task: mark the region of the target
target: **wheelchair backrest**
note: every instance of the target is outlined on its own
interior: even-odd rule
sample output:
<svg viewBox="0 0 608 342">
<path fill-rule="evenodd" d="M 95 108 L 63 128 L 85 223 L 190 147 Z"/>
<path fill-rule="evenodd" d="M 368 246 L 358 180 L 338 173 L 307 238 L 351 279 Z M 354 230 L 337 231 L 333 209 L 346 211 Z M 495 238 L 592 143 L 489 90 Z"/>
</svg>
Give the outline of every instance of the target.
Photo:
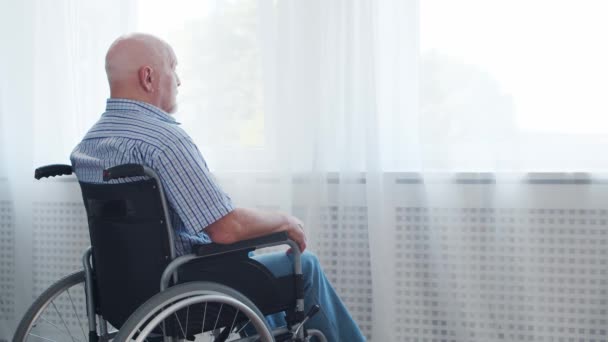
<svg viewBox="0 0 608 342">
<path fill-rule="evenodd" d="M 136 308 L 159 291 L 160 281 L 163 270 L 171 260 L 171 254 L 167 232 L 167 219 L 164 214 L 162 205 L 161 194 L 154 178 L 124 183 L 112 184 L 96 184 L 80 182 L 84 202 L 88 218 L 91 243 L 93 250 L 93 265 L 95 277 L 97 311 L 114 327 L 119 328 Z"/>
</svg>

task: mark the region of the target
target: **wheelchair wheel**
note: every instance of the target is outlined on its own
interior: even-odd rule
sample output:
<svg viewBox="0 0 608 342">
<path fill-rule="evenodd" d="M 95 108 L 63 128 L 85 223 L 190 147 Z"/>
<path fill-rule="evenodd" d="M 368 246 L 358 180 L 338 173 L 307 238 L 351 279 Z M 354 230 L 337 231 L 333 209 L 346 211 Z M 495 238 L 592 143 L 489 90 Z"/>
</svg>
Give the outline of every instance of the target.
<svg viewBox="0 0 608 342">
<path fill-rule="evenodd" d="M 190 282 L 171 287 L 148 300 L 133 313 L 121 328 L 115 337 L 114 342 L 136 341 L 140 342 L 156 340 L 159 335 L 199 342 L 206 341 L 254 341 L 273 342 L 274 339 L 264 317 L 256 306 L 245 296 L 231 288 L 213 282 Z"/>
<path fill-rule="evenodd" d="M 67 276 L 56 282 L 42 293 L 29 308 L 20 322 L 14 335 L 13 342 L 38 341 L 88 341 L 88 325 L 84 284 L 85 280 L 84 270 Z"/>
</svg>

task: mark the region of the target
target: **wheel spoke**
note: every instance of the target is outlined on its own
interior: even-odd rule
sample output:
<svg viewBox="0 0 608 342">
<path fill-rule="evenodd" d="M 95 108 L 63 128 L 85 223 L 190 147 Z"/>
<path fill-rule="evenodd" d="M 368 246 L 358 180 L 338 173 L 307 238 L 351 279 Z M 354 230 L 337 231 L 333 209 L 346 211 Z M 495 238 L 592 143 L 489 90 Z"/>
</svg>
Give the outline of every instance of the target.
<svg viewBox="0 0 608 342">
<path fill-rule="evenodd" d="M 251 320 L 248 320 L 246 324 L 241 327 L 237 332 L 237 334 L 240 334 L 243 329 L 248 325 L 249 325 L 250 322 L 251 324 Z"/>
<path fill-rule="evenodd" d="M 223 307 L 223 303 L 220 305 L 220 309 L 217 316 L 216 321 L 212 330 L 215 331 L 220 318 L 222 309 Z"/>
<path fill-rule="evenodd" d="M 67 331 L 72 340 L 73 341 L 75 342 L 76 341 L 74 337 L 72 335 L 67 324 L 63 318 L 63 317 L 57 308 L 54 302 L 51 302 L 51 303 L 62 322 L 66 328 Z"/>
<path fill-rule="evenodd" d="M 43 340 L 54 342 L 58 342 L 57 341 L 47 338 L 34 334 L 30 332 L 28 335 L 33 336 L 39 338 Z"/>
<path fill-rule="evenodd" d="M 185 326 L 186 331 L 188 330 L 189 316 L 189 305 L 187 308 L 186 317 L 186 321 Z M 185 335 L 184 337 L 186 337 Z"/>
<path fill-rule="evenodd" d="M 55 327 L 58 331 L 68 336 L 70 336 L 69 331 L 66 331 L 59 326 L 51 322 L 43 317 L 40 317 L 40 320 L 46 323 L 51 326 Z"/>
<path fill-rule="evenodd" d="M 165 326 L 165 322 L 163 321 L 161 324 L 161 329 L 163 336 L 166 336 Z"/>
<path fill-rule="evenodd" d="M 177 313 L 174 313 L 175 316 L 178 324 L 183 334 L 184 338 L 186 338 L 186 333 L 183 328 L 180 321 L 178 316 Z"/>
<path fill-rule="evenodd" d="M 68 295 L 68 297 L 72 305 L 74 312 L 74 313 L 78 320 L 79 325 L 84 337 L 85 341 L 87 340 L 87 335 L 85 334 L 81 320 L 75 305 L 73 301 L 68 288 L 66 291 Z"/>
<path fill-rule="evenodd" d="M 203 325 L 201 331 L 202 334 L 204 331 L 204 327 L 206 318 L 207 308 L 207 304 L 209 303 L 205 302 L 204 312 L 203 317 L 203 323 L 202 323 Z"/>
<path fill-rule="evenodd" d="M 232 331 L 238 315 L 240 311 L 241 310 L 237 309 L 232 323 L 229 330 L 231 333 Z"/>
</svg>

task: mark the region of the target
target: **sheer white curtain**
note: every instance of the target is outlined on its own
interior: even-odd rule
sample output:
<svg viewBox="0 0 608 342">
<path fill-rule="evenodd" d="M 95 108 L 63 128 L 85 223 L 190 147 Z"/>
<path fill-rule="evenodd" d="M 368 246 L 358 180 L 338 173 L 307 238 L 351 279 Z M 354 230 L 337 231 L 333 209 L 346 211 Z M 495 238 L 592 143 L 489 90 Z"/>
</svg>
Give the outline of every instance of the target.
<svg viewBox="0 0 608 342">
<path fill-rule="evenodd" d="M 393 267 L 390 227 L 383 222 L 383 162 L 392 163 L 391 152 L 399 151 L 392 140 L 412 141 L 411 137 L 404 139 L 398 129 L 391 129 L 416 115 L 400 116 L 404 109 L 415 108 L 417 78 L 415 73 L 416 11 L 415 2 L 384 2 L 380 6 L 370 1 L 335 1 L 327 3 L 319 1 L 255 1 L 199 3 L 187 2 L 181 7 L 169 8 L 161 2 L 142 1 L 139 8 L 143 16 L 140 29 L 163 36 L 174 45 L 179 59 L 178 71 L 182 80 L 178 118 L 199 144 L 210 166 L 237 204 L 284 210 L 299 216 L 306 222 L 312 250 L 316 252 L 365 333 L 377 340 L 391 340 L 391 314 L 396 309 L 390 293 L 394 293 L 394 279 L 387 275 Z M 179 19 L 158 28 L 155 23 L 167 16 Z M 387 103 L 379 110 L 379 93 Z M 404 61 L 394 58 L 396 52 L 405 57 Z M 406 41 L 408 45 L 395 44 L 395 39 Z M 380 133 L 383 128 L 389 132 L 390 138 Z M 395 24 L 400 32 L 390 31 Z M 381 37 L 385 32 L 394 39 Z M 393 80 L 398 69 L 398 81 Z"/>
<path fill-rule="evenodd" d="M 600 37 L 607 27 L 599 15 L 605 7 L 600 1 L 580 1 L 577 6 L 553 2 L 423 1 L 297 1 L 293 0 L 179 1 L 142 0 L 102 2 L 56 1 L 26 1 L 10 5 L 2 14 L 3 55 L 0 106 L 0 187 L 7 214 L 1 226 L 7 237 L 0 242 L 15 249 L 15 258 L 2 263 L 2 300 L 16 309 L 14 314 L 0 310 L 7 337 L 13 324 L 32 298 L 36 249 L 34 221 L 41 225 L 37 210 L 40 184 L 31 182 L 31 170 L 40 164 L 66 162 L 71 149 L 102 112 L 108 91 L 103 70 L 103 56 L 111 41 L 121 33 L 137 30 L 159 35 L 173 45 L 179 60 L 180 87 L 178 119 L 198 144 L 213 172 L 238 205 L 289 211 L 305 220 L 312 247 L 366 335 L 375 341 L 455 340 L 459 341 L 548 340 L 559 338 L 605 339 L 606 313 L 606 227 L 605 192 L 585 174 L 526 175 L 522 172 L 605 172 L 606 162 L 596 155 L 606 146 L 603 96 L 607 51 Z M 56 202 L 78 202 L 78 191 L 57 194 Z M 562 20 L 581 24 L 563 28 Z"/>
<path fill-rule="evenodd" d="M 63 183 L 59 188 L 42 190 L 40 182 L 33 183 L 33 169 L 41 165 L 68 162 L 69 152 L 100 114 L 108 94 L 103 65 L 105 52 L 115 36 L 135 29 L 131 4 L 121 1 L 88 2 L 74 1 L 2 1 L 0 15 L 2 41 L 0 90 L 0 243 L 2 251 L 0 267 L 0 340 L 10 340 L 17 323 L 42 287 L 79 267 L 78 256 L 82 251 L 83 240 L 73 232 L 87 231 L 81 224 L 83 216 L 79 204 L 75 213 L 70 210 L 70 204 L 80 202 L 74 189 L 66 190 L 71 183 Z M 42 235 L 64 240 L 59 246 L 53 241 L 40 241 Z"/>
</svg>

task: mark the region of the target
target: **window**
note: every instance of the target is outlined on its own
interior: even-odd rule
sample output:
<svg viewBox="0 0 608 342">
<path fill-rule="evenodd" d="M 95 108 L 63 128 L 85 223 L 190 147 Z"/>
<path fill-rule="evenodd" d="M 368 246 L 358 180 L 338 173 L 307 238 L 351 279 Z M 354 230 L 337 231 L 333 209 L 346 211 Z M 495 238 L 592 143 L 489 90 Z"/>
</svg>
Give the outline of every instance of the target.
<svg viewBox="0 0 608 342">
<path fill-rule="evenodd" d="M 257 1 L 181 1 L 171 6 L 164 1 L 140 0 L 138 4 L 138 30 L 155 34 L 165 39 L 173 46 L 178 58 L 177 71 L 182 83 L 178 97 L 178 112 L 177 119 L 188 127 L 188 131 L 208 159 L 212 159 L 217 167 L 219 162 L 223 167 L 237 168 L 241 165 L 251 166 L 253 162 L 260 162 L 267 154 L 267 131 L 264 104 L 264 92 L 260 56 L 261 45 L 258 40 L 258 26 Z"/>
<path fill-rule="evenodd" d="M 427 155 L 435 155 L 435 165 L 441 168 L 451 157 L 464 168 L 539 171 L 588 171 L 606 169 L 605 163 L 597 160 L 608 145 L 608 104 L 605 100 L 608 89 L 608 45 L 605 38 L 608 26 L 605 16 L 608 6 L 605 1 L 528 1 L 466 0 L 460 1 L 420 0 L 420 82 L 421 140 L 426 142 Z"/>
</svg>

